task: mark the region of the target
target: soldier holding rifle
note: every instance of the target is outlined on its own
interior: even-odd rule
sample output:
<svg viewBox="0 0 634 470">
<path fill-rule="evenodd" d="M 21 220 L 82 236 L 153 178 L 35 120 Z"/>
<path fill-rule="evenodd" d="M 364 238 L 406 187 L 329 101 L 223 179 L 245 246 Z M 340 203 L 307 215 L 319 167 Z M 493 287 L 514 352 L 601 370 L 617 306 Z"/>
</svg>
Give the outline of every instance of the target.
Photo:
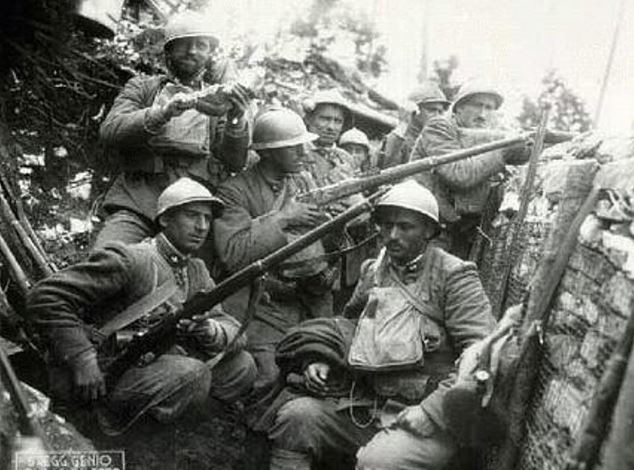
<svg viewBox="0 0 634 470">
<path fill-rule="evenodd" d="M 236 73 L 232 63 L 210 60 L 219 41 L 205 19 L 192 12 L 185 12 L 172 17 L 165 27 L 164 51 L 168 75 L 134 77 L 129 81 L 116 99 L 100 130 L 104 143 L 118 149 L 122 170 L 105 196 L 104 207 L 108 215 L 95 244 L 97 248 L 112 240 L 133 243 L 155 234 L 158 228 L 154 223 L 157 199 L 163 189 L 180 177 L 186 176 L 201 182 L 212 190 L 232 172 L 240 171 L 247 161 L 248 127 L 245 111 L 249 104 L 249 90 L 236 82 Z"/>
<path fill-rule="evenodd" d="M 439 204 L 441 221 L 446 227 L 445 237 L 450 252 L 464 259 L 468 257 L 481 223 L 482 214 L 493 190 L 492 180 L 505 170 L 505 165 L 520 165 L 526 162 L 530 155 L 530 141 L 525 145 L 492 152 L 441 166 L 419 176 L 418 180 L 435 194 Z M 417 140 L 409 160 L 416 160 L 430 156 L 437 156 L 470 147 L 469 140 L 460 129 L 483 129 L 491 126 L 494 113 L 503 103 L 503 97 L 498 91 L 487 85 L 475 81 L 463 84 L 451 106 L 449 115 L 435 117 L 429 120 Z"/>
<path fill-rule="evenodd" d="M 315 186 L 310 173 L 301 170 L 305 154 L 304 145 L 316 139 L 317 135 L 308 132 L 300 116 L 285 108 L 272 108 L 261 113 L 254 122 L 253 145 L 261 160 L 254 166 L 219 186 L 218 195 L 226 205 L 223 215 L 213 223 L 216 249 L 225 271 L 232 273 L 287 244 L 309 229 L 328 219 L 323 210 L 311 203 L 297 202 L 294 196 Z M 258 366 L 258 378 L 255 385 L 256 391 L 266 389 L 277 376 L 277 367 L 274 360 L 275 345 L 289 328 L 307 318 L 333 316 L 331 287 L 335 270 L 322 257 L 325 253 L 324 242 L 319 241 L 298 254 L 290 265 L 283 266 L 265 279 L 262 295 L 248 328 L 249 348 Z M 239 316 L 245 309 L 248 296 L 246 290 L 225 303 L 227 310 Z"/>
<path fill-rule="evenodd" d="M 115 434 L 127 429 L 136 419 L 146 413 L 160 422 L 171 422 L 193 405 L 203 405 L 209 395 L 228 401 L 237 400 L 251 388 L 256 372 L 252 357 L 242 349 L 246 341 L 238 336 L 240 324 L 217 306 L 200 315 L 178 323 L 178 341 L 164 354 L 148 354 L 126 370 L 107 388 L 104 373 L 111 362 L 126 346 L 127 340 L 150 329 L 168 317 L 198 292 L 210 290 L 215 286 L 203 262 L 191 256 L 206 239 L 213 218 L 222 210 L 223 204 L 199 183 L 184 177 L 170 186 L 159 196 L 156 222 L 162 229 L 156 236 L 135 244 L 113 242 L 93 251 L 88 259 L 54 274 L 35 286 L 28 297 L 27 313 L 44 340 L 47 351 L 51 395 L 58 400 L 91 403 L 102 399 L 99 416 L 104 431 Z M 216 365 L 215 356 L 228 345 L 232 346 Z M 211 363 L 215 366 L 212 378 Z"/>
</svg>

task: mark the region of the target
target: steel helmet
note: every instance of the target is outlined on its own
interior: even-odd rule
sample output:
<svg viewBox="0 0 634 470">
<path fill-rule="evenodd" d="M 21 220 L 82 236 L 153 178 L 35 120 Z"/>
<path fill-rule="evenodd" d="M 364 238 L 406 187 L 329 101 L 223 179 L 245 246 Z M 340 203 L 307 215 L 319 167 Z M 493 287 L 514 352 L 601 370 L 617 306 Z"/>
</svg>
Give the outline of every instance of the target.
<svg viewBox="0 0 634 470">
<path fill-rule="evenodd" d="M 163 214 L 169 210 L 183 205 L 195 202 L 205 202 L 210 203 L 214 217 L 220 215 L 225 204 L 218 198 L 212 195 L 210 191 L 203 185 L 187 177 L 182 177 L 167 187 L 160 195 L 158 199 L 157 206 L 156 221 Z"/>
<path fill-rule="evenodd" d="M 356 128 L 352 128 L 342 134 L 339 141 L 339 145 L 343 146 L 347 144 L 355 144 L 360 145 L 365 147 L 369 150 L 370 149 L 369 140 L 366 134 L 362 131 Z"/>
<path fill-rule="evenodd" d="M 498 109 L 502 104 L 504 100 L 503 96 L 492 85 L 482 82 L 476 80 L 472 80 L 464 83 L 460 88 L 451 105 L 451 111 L 454 112 L 457 105 L 462 101 L 472 96 L 479 94 L 483 94 L 491 96 L 496 100 L 496 109 Z"/>
<path fill-rule="evenodd" d="M 322 104 L 330 104 L 338 106 L 344 110 L 345 118 L 347 120 L 351 119 L 352 115 L 352 110 L 348 101 L 344 97 L 338 89 L 334 88 L 330 89 L 317 91 L 312 97 L 304 102 L 304 107 L 308 113 L 314 112 L 317 107 Z"/>
<path fill-rule="evenodd" d="M 384 206 L 405 208 L 422 214 L 439 224 L 439 210 L 437 200 L 429 190 L 413 180 L 407 180 L 393 186 L 376 204 L 377 209 Z"/>
<path fill-rule="evenodd" d="M 252 141 L 251 147 L 255 150 L 271 149 L 289 147 L 310 142 L 316 140 L 319 136 L 316 134 L 308 132 L 305 124 L 301 117 L 296 113 L 289 109 L 280 107 L 275 107 L 264 111 L 255 118 Z"/>
<path fill-rule="evenodd" d="M 427 81 L 420 87 L 415 89 L 408 95 L 408 99 L 418 105 L 430 103 L 441 103 L 446 109 L 450 103 L 440 88 L 435 82 Z"/>
<path fill-rule="evenodd" d="M 212 29 L 209 24 L 209 20 L 197 13 L 188 10 L 174 15 L 168 21 L 164 29 L 165 37 L 164 48 L 171 42 L 177 39 L 193 37 L 205 37 L 211 40 L 213 47 L 217 47 L 219 43 L 217 35 Z"/>
</svg>

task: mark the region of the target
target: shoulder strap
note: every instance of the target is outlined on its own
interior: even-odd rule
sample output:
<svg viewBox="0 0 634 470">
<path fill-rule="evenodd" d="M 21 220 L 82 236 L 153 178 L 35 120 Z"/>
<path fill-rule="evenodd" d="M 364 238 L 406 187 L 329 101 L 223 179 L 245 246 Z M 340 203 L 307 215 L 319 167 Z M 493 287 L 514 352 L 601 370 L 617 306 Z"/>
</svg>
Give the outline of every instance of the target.
<svg viewBox="0 0 634 470">
<path fill-rule="evenodd" d="M 413 307 L 417 309 L 422 315 L 425 311 L 424 317 L 428 317 L 436 323 L 440 323 L 443 319 L 429 315 L 429 308 L 424 305 L 406 284 L 402 282 L 394 272 L 391 268 L 389 271 L 391 277 L 406 296 Z"/>
<path fill-rule="evenodd" d="M 150 312 L 165 302 L 177 291 L 177 285 L 169 278 L 150 292 L 142 297 L 118 314 L 99 329 L 99 333 L 105 338 L 127 326 L 140 318 L 147 313 Z"/>
</svg>

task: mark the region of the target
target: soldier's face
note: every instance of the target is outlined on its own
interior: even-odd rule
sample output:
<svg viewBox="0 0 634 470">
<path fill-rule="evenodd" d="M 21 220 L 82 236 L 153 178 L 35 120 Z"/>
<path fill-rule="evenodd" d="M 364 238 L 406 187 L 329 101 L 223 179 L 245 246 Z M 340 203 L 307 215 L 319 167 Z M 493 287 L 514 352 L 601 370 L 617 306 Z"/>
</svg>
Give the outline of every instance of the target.
<svg viewBox="0 0 634 470">
<path fill-rule="evenodd" d="M 365 146 L 357 144 L 347 144 L 342 146 L 353 158 L 357 162 L 362 162 L 367 159 L 368 152 Z"/>
<path fill-rule="evenodd" d="M 485 128 L 491 123 L 496 107 L 496 100 L 491 95 L 483 94 L 476 94 L 466 99 L 457 106 L 455 110 L 456 117 L 459 125 L 468 128 Z"/>
<path fill-rule="evenodd" d="M 294 146 L 280 148 L 271 150 L 269 156 L 264 158 L 270 158 L 281 173 L 298 173 L 303 168 L 303 159 L 305 156 L 304 144 Z"/>
<path fill-rule="evenodd" d="M 441 103 L 435 103 L 421 103 L 418 105 L 419 113 L 423 116 L 425 121 L 426 121 L 433 117 L 441 115 L 445 110 L 445 106 Z"/>
<path fill-rule="evenodd" d="M 179 79 L 186 80 L 191 78 L 200 72 L 204 67 L 213 49 L 212 41 L 204 37 L 192 37 L 190 38 L 183 38 L 177 39 L 169 43 L 166 50 L 169 65 L 174 73 Z"/>
<path fill-rule="evenodd" d="M 160 223 L 166 236 L 175 247 L 184 254 L 188 254 L 194 252 L 199 249 L 206 240 L 212 220 L 212 209 L 208 203 L 194 202 L 173 209 L 167 212 L 164 216 L 160 218 Z"/>
<path fill-rule="evenodd" d="M 343 128 L 345 117 L 345 112 L 340 106 L 328 104 L 321 104 L 316 107 L 308 121 L 308 130 L 320 136 L 316 142 L 318 145 L 329 146 L 337 141 Z"/>
<path fill-rule="evenodd" d="M 422 253 L 429 241 L 436 233 L 436 228 L 432 221 L 412 210 L 396 207 L 379 207 L 375 214 L 375 219 L 379 228 L 380 239 L 391 259 L 399 264 L 404 264 L 412 260 Z"/>
</svg>

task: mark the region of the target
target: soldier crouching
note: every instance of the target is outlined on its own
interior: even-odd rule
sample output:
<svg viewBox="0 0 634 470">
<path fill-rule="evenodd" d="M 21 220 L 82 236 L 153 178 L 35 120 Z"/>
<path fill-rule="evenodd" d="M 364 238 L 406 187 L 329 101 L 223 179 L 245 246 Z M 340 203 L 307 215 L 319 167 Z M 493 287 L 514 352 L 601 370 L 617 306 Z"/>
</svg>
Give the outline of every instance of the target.
<svg viewBox="0 0 634 470">
<path fill-rule="evenodd" d="M 262 420 L 272 443 L 271 470 L 309 470 L 314 462 L 336 453 L 358 458 L 356 469 L 441 469 L 450 461 L 458 446 L 444 411 L 443 397 L 455 382 L 454 362 L 463 350 L 486 336 L 495 324 L 474 264 L 465 262 L 428 242 L 438 234 L 438 204 L 430 192 L 411 180 L 393 187 L 377 205 L 375 215 L 384 247 L 377 258 L 364 263 L 359 283 L 344 312 L 348 318 L 358 318 L 357 322 L 341 317 L 309 320 L 291 330 L 276 348 L 276 359 L 287 385 Z"/>
<path fill-rule="evenodd" d="M 174 345 L 167 352 L 156 357 L 149 355 L 128 369 L 107 390 L 104 369 L 121 348 L 114 339 L 138 334 L 156 325 L 181 306 L 196 293 L 212 289 L 214 284 L 203 262 L 191 256 L 206 239 L 213 217 L 222 210 L 224 204 L 201 185 L 188 178 L 182 178 L 168 187 L 159 197 L 157 222 L 162 229 L 157 236 L 132 245 L 114 242 L 92 252 L 88 259 L 71 266 L 38 283 L 31 292 L 27 301 L 27 311 L 47 349 L 51 395 L 58 400 L 98 404 L 98 416 L 103 431 L 109 434 L 118 434 L 126 430 L 140 417 L 146 413 L 160 422 L 172 422 L 192 406 L 204 404 L 209 395 L 228 402 L 238 400 L 249 391 L 257 371 L 252 357 L 242 349 L 246 342 L 245 338 L 234 339 L 239 332 L 239 323 L 216 306 L 204 314 L 179 322 Z M 211 371 L 210 360 L 229 345 L 231 349 Z"/>
</svg>

